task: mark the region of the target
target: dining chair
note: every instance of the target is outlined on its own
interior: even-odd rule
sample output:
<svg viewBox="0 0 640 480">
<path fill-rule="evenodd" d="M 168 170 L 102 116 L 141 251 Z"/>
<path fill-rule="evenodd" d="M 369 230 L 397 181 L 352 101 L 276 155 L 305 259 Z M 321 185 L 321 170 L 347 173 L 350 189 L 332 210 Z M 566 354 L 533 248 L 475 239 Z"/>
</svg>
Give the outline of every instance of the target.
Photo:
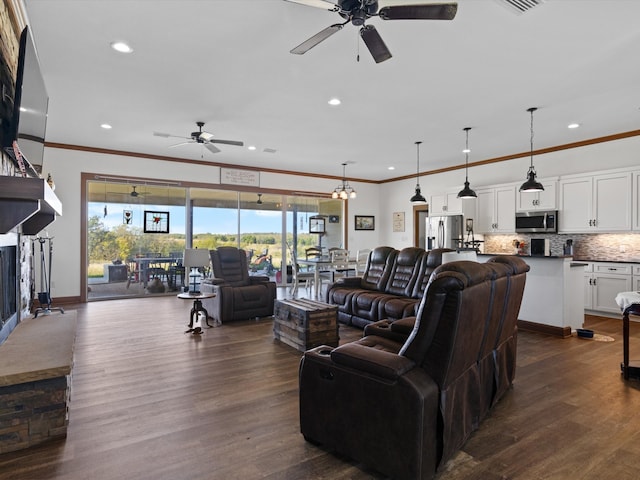
<svg viewBox="0 0 640 480">
<path fill-rule="evenodd" d="M 310 292 L 313 286 L 315 274 L 313 270 L 307 271 L 301 271 L 300 266 L 297 261 L 297 255 L 295 249 L 287 243 L 287 247 L 291 259 L 292 273 L 292 281 L 290 291 L 291 296 L 296 297 L 300 283 L 303 283 L 308 294 Z"/>
<path fill-rule="evenodd" d="M 355 272 L 355 269 L 350 265 L 349 258 L 349 251 L 345 249 L 341 249 L 337 248 L 330 251 L 330 259 L 331 263 L 330 272 L 330 278 L 333 283 L 337 278 L 347 276 L 349 275 L 349 272 Z"/>
<path fill-rule="evenodd" d="M 355 262 L 355 272 L 356 276 L 363 274 L 366 269 L 367 262 L 371 249 L 358 249 L 356 253 Z"/>
</svg>

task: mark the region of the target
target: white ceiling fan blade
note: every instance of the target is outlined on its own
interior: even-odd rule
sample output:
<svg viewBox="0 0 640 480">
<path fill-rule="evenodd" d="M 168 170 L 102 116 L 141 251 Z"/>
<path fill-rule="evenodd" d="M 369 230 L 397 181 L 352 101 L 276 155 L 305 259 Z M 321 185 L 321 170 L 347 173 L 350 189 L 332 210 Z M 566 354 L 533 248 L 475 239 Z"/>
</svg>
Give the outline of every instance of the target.
<svg viewBox="0 0 640 480">
<path fill-rule="evenodd" d="M 211 153 L 219 153 L 221 150 L 211 143 L 207 142 L 205 142 L 204 145 Z"/>
<path fill-rule="evenodd" d="M 243 146 L 245 144 L 241 141 L 237 141 L 218 139 L 212 139 L 208 141 L 211 143 L 215 143 L 229 145 L 239 146 Z"/>
<path fill-rule="evenodd" d="M 175 138 L 179 138 L 190 139 L 191 137 L 182 136 L 174 135 L 168 133 L 158 132 L 153 132 L 153 135 L 156 136 L 164 138 L 168 138 L 170 137 Z"/>
<path fill-rule="evenodd" d="M 339 9 L 336 4 L 337 3 L 324 0 L 284 0 L 291 3 L 295 3 L 307 6 L 323 9 L 331 11 L 338 11 Z"/>
<path fill-rule="evenodd" d="M 171 145 L 167 148 L 172 148 L 188 144 L 197 143 L 197 142 L 192 140 L 192 141 L 181 142 L 176 144 Z"/>
</svg>

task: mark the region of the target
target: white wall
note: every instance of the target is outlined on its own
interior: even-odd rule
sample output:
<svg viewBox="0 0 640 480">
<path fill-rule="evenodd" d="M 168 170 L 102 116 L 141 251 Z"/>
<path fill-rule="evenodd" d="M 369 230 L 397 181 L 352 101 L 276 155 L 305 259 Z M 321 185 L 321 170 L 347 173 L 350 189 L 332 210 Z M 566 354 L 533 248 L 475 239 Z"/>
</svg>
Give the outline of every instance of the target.
<svg viewBox="0 0 640 480">
<path fill-rule="evenodd" d="M 206 166 L 50 148 L 46 148 L 43 174 L 52 173 L 56 184 L 56 193 L 63 203 L 63 215 L 46 229 L 54 239 L 54 261 L 52 269 L 52 297 L 71 297 L 80 295 L 81 276 L 80 259 L 80 199 L 81 173 L 86 172 L 179 181 L 209 183 L 213 186 L 219 184 L 219 168 Z M 349 181 L 358 193 L 357 198 L 348 202 L 348 244 L 351 251 L 383 245 L 388 245 L 399 249 L 413 244 L 413 209 L 408 199 L 413 195 L 416 182 L 415 178 L 381 185 Z M 622 167 L 640 167 L 640 136 L 536 156 L 534 162 L 539 178 Z M 472 188 L 499 183 L 524 182 L 529 163 L 528 157 L 514 160 L 470 168 L 469 177 Z M 340 181 L 263 172 L 260 179 L 261 187 L 294 191 L 331 192 Z M 464 169 L 436 175 L 423 175 L 420 179 L 423 194 L 428 198 L 430 194 L 462 188 L 464 180 Z M 354 231 L 353 215 L 375 215 L 375 231 Z M 393 232 L 393 212 L 405 212 L 405 232 Z"/>
</svg>

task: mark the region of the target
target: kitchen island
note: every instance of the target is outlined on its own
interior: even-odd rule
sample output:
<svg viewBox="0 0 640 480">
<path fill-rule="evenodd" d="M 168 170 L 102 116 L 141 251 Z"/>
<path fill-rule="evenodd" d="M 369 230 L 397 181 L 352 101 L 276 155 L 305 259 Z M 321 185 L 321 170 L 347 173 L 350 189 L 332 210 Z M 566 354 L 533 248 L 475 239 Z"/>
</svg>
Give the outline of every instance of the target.
<svg viewBox="0 0 640 480">
<path fill-rule="evenodd" d="M 576 261 L 570 256 L 524 256 L 523 258 L 530 267 L 526 280 L 524 294 L 520 310 L 518 326 L 524 330 L 530 330 L 565 337 L 571 336 L 572 331 L 583 326 L 584 318 L 584 267 L 587 263 Z M 489 254 L 480 254 L 477 259 L 482 262 L 495 255 Z"/>
</svg>

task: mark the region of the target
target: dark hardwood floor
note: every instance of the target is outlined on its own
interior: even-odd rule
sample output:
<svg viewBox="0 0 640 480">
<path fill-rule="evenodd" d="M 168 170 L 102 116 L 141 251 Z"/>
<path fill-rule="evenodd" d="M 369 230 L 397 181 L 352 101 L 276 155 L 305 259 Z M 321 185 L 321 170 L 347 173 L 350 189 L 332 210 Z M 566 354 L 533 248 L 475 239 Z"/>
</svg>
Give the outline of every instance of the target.
<svg viewBox="0 0 640 480">
<path fill-rule="evenodd" d="M 305 442 L 299 432 L 297 378 L 300 352 L 273 340 L 271 320 L 231 323 L 205 330 L 203 336 L 184 335 L 190 304 L 172 296 L 88 303 L 77 306 L 78 322 L 68 438 L 27 450 L 0 455 L 0 479 L 141 479 L 382 479 L 378 473 Z M 436 480 L 551 479 L 638 479 L 640 467 L 640 382 L 622 380 L 619 365 L 622 358 L 621 321 L 596 317 L 586 319 L 589 327 L 616 339 L 613 343 L 574 338 L 562 339 L 525 332 L 519 333 L 518 368 L 514 386 L 458 454 L 439 473 Z M 640 358 L 640 324 L 632 324 L 632 358 Z M 341 326 L 341 343 L 360 337 L 361 331 Z"/>
</svg>

